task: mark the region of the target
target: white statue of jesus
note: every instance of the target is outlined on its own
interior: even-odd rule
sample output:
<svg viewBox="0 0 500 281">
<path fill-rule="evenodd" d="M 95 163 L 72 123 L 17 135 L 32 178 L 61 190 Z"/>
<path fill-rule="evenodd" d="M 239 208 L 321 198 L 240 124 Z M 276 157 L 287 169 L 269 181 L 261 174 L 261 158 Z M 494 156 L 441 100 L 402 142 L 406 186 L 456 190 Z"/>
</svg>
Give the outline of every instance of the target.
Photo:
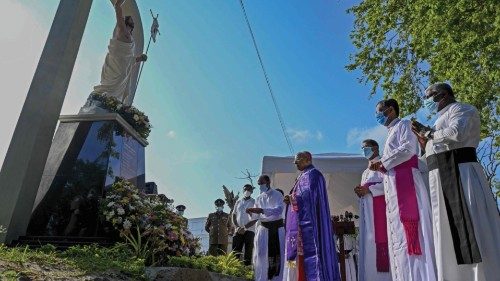
<svg viewBox="0 0 500 281">
<path fill-rule="evenodd" d="M 134 22 L 132 16 L 123 16 L 122 6 L 125 0 L 117 0 L 114 5 L 116 17 L 116 25 L 109 43 L 108 50 L 102 70 L 100 84 L 94 87 L 93 93 L 98 93 L 117 98 L 119 101 L 124 102 L 129 94 L 131 85 L 135 81 L 131 81 L 131 74 L 134 68 L 142 62 L 147 60 L 147 54 L 142 54 L 136 57 L 134 39 L 132 35 L 134 27 Z"/>
</svg>

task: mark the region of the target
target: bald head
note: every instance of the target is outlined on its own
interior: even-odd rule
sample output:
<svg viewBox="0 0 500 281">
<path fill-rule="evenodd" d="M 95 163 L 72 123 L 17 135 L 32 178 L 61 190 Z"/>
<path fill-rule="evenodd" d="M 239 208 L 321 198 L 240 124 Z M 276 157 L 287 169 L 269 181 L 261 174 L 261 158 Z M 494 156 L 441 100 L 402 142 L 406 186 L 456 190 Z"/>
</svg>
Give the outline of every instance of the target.
<svg viewBox="0 0 500 281">
<path fill-rule="evenodd" d="M 294 164 L 296 165 L 297 169 L 301 171 L 308 167 L 308 166 L 312 164 L 312 155 L 310 152 L 306 151 L 303 151 L 296 154 Z"/>
</svg>

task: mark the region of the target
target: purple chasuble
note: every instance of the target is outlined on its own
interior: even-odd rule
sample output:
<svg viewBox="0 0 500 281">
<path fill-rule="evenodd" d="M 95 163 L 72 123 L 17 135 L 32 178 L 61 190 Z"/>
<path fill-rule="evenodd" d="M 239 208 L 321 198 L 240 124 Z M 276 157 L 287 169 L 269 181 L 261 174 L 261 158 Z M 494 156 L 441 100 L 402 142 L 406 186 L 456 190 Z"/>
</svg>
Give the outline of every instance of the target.
<svg viewBox="0 0 500 281">
<path fill-rule="evenodd" d="M 305 169 L 298 179 L 292 191 L 296 196 L 298 211 L 294 211 L 291 205 L 289 205 L 286 216 L 286 240 L 287 261 L 295 261 L 297 257 L 297 236 L 300 228 L 303 239 L 302 239 L 304 259 L 304 268 L 307 281 L 340 281 L 340 278 L 337 253 L 334 238 L 325 180 L 321 172 L 311 165 Z"/>
</svg>

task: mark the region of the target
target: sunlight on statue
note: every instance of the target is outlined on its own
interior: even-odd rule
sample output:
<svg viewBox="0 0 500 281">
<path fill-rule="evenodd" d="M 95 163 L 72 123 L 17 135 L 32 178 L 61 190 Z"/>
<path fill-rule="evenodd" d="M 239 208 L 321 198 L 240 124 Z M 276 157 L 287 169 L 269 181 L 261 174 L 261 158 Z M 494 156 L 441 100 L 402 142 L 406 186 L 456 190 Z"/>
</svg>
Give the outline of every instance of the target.
<svg viewBox="0 0 500 281">
<path fill-rule="evenodd" d="M 123 15 L 122 5 L 126 0 L 117 0 L 114 5 L 116 17 L 116 25 L 113 32 L 113 36 L 110 40 L 108 47 L 108 52 L 106 56 L 104 64 L 102 68 L 100 84 L 94 87 L 92 94 L 101 94 L 115 98 L 123 103 L 127 103 L 127 98 L 131 92 L 131 88 L 134 82 L 131 78 L 134 68 L 138 67 L 140 63 L 147 60 L 147 54 L 142 54 L 136 57 L 135 52 L 135 44 L 133 36 L 134 25 L 134 21 L 132 17 Z M 93 103 L 90 99 L 82 110 L 84 113 L 93 111 Z"/>
</svg>

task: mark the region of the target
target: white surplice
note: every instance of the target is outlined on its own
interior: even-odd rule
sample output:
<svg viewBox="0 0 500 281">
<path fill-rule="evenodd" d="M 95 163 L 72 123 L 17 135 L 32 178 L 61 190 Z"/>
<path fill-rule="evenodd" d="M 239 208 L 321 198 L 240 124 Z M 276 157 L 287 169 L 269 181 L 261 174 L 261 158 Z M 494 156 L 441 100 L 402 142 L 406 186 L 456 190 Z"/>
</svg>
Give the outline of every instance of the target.
<svg viewBox="0 0 500 281">
<path fill-rule="evenodd" d="M 268 280 L 268 235 L 269 233 L 267 228 L 261 225 L 261 222 L 275 221 L 283 218 L 283 211 L 284 207 L 283 196 L 280 192 L 272 188 L 269 189 L 269 190 L 260 194 L 255 201 L 255 207 L 263 209 L 263 214 L 259 214 L 257 218 L 256 230 L 254 242 L 253 261 L 255 277 L 255 281 L 263 281 Z M 281 261 L 280 270 L 280 274 L 272 279 L 274 281 L 281 281 L 283 278 L 283 267 L 285 259 L 284 252 L 285 231 L 284 226 L 278 229 L 279 237 Z"/>
<path fill-rule="evenodd" d="M 481 254 L 482 262 L 480 263 L 458 265 L 451 235 L 438 169 L 433 170 L 429 172 L 430 191 L 431 199 L 438 280 L 455 281 L 481 281 L 500 280 L 500 219 L 495 201 L 481 165 L 476 162 L 471 163 L 459 163 L 460 179 L 468 208 L 479 250 Z M 477 148 L 480 140 L 480 118 L 477 109 L 470 105 L 456 102 L 447 106 L 440 111 L 434 127 L 434 138 L 426 144 L 426 156 L 463 147 L 472 147 Z"/>
<path fill-rule="evenodd" d="M 357 247 L 357 242 L 354 236 L 348 235 L 344 235 L 344 251 L 350 251 L 349 254 L 346 254 L 345 259 L 345 263 L 346 281 L 357 281 L 357 272 L 355 263 L 354 259 L 354 255 L 356 255 Z M 336 239 L 337 244 L 337 248 L 340 251 L 339 239 Z M 339 273 L 340 271 L 340 264 L 339 262 Z"/>
<path fill-rule="evenodd" d="M 360 224 L 359 227 L 359 246 L 358 281 L 390 281 L 391 277 L 390 272 L 378 272 L 376 266 L 376 254 L 375 233 L 374 224 L 373 201 L 373 197 L 382 196 L 384 195 L 383 174 L 377 171 L 372 171 L 367 169 L 363 172 L 361 185 L 368 183 L 380 182 L 380 183 L 369 186 L 370 193 L 367 194 L 359 199 Z"/>
<path fill-rule="evenodd" d="M 390 261 L 392 278 L 395 281 L 432 281 L 436 280 L 434 252 L 431 218 L 431 209 L 426 185 L 418 168 L 413 169 L 413 177 L 419 212 L 419 241 L 422 252 L 422 255 L 409 255 L 404 228 L 400 218 L 394 166 L 395 167 L 409 160 L 414 156 L 418 155 L 418 142 L 416 137 L 411 130 L 411 121 L 397 118 L 391 122 L 381 161 L 384 167 L 387 171 L 384 177 L 384 189 L 386 204 L 386 210 L 388 234 L 389 257 Z"/>
</svg>

